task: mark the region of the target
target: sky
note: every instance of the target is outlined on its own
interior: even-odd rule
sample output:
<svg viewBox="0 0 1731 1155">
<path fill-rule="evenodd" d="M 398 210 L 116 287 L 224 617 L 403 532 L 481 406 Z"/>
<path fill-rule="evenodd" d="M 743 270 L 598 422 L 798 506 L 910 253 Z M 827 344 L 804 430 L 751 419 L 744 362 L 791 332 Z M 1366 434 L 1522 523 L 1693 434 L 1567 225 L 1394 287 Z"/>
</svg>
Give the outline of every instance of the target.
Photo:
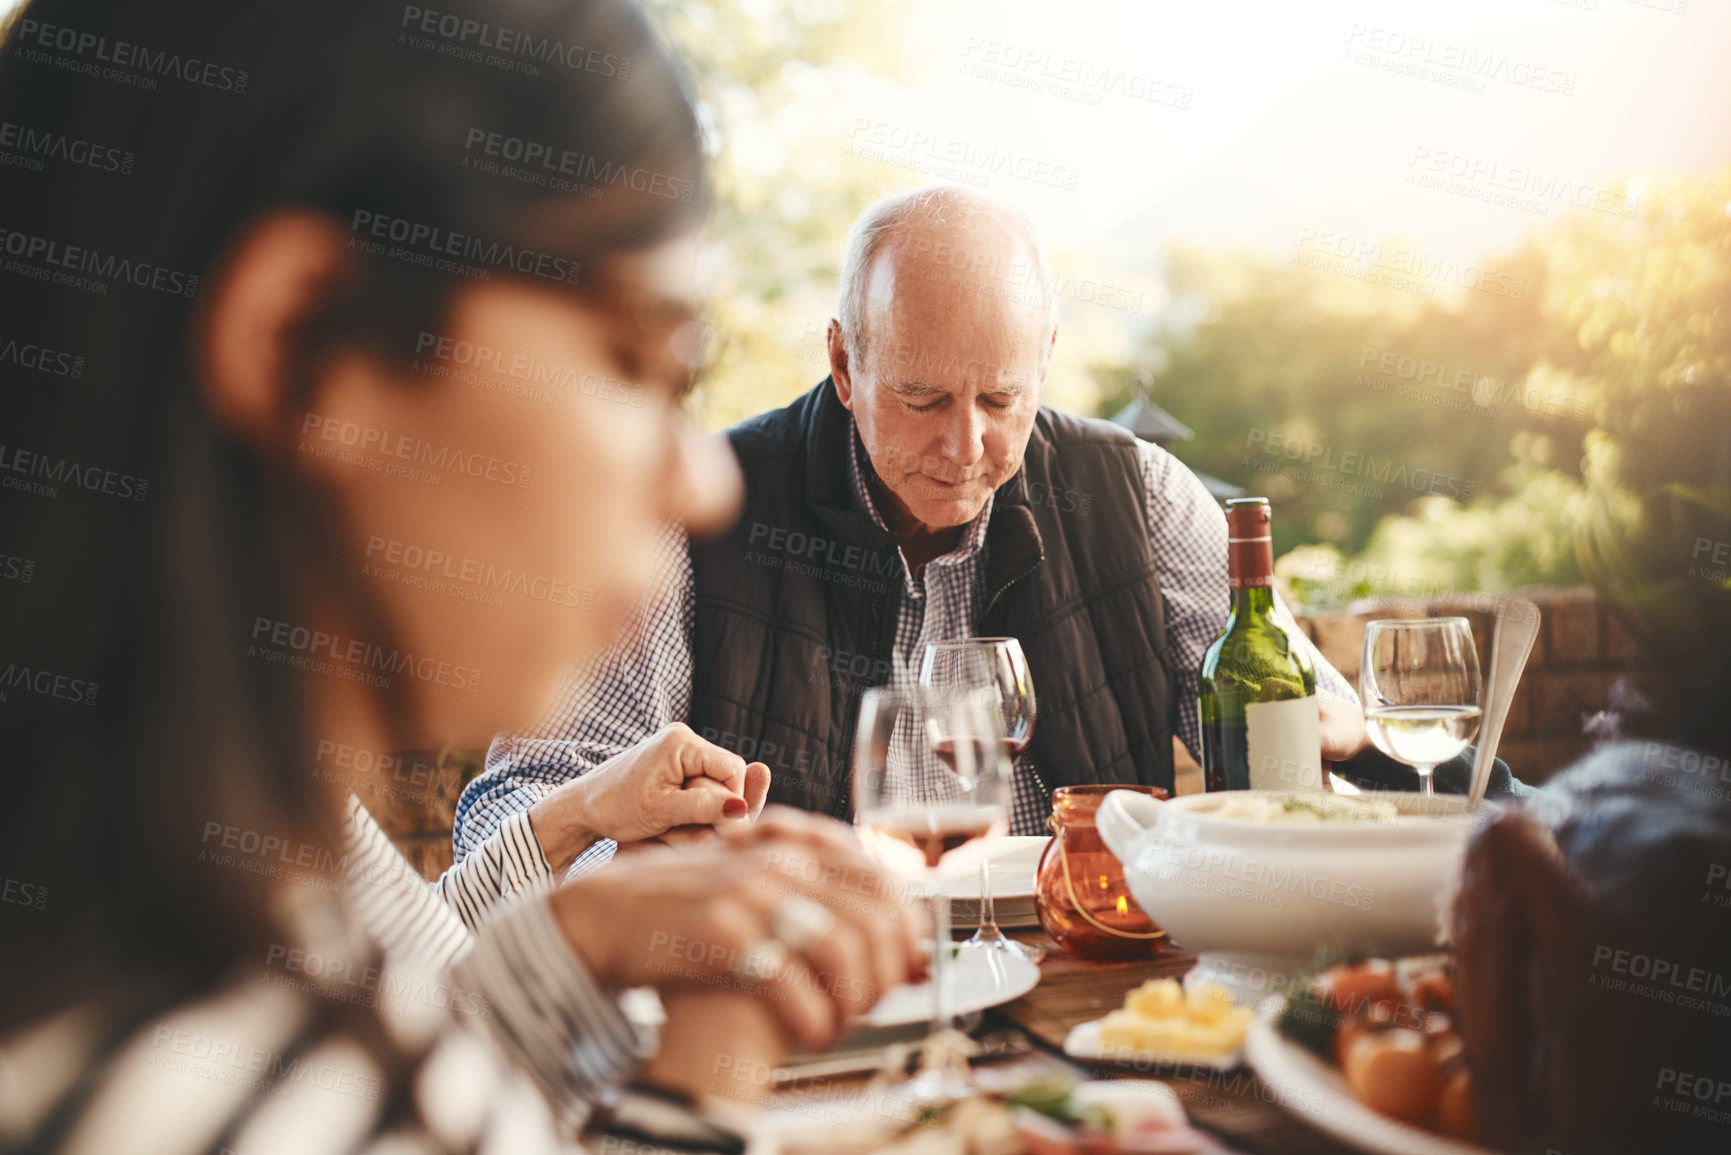
<svg viewBox="0 0 1731 1155">
<path fill-rule="evenodd" d="M 1368 240 L 1399 236 L 1442 255 L 1466 257 L 1503 251 L 1576 200 L 1590 211 L 1622 211 L 1617 184 L 1649 172 L 1700 171 L 1731 161 L 1731 0 L 1357 0 L 1064 0 L 938 0 L 920 7 L 924 73 L 910 86 L 860 85 L 846 145 L 901 149 L 887 164 L 916 154 L 987 183 L 988 191 L 1022 206 L 1057 245 L 1147 252 L 1169 240 L 1290 251 L 1308 230 Z"/>
</svg>

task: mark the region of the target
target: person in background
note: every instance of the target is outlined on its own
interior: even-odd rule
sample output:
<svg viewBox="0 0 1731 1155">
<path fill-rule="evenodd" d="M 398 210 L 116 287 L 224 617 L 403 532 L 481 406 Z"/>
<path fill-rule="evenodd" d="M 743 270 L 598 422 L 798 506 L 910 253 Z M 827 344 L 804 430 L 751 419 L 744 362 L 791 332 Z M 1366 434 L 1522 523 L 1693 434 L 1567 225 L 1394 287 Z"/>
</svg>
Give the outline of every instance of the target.
<svg viewBox="0 0 1731 1155">
<path fill-rule="evenodd" d="M 1053 787 L 1090 782 L 1174 786 L 1173 736 L 1201 760 L 1196 698 L 1200 662 L 1230 610 L 1225 518 L 1196 475 L 1165 451 L 1107 422 L 1067 416 L 1041 404 L 1059 316 L 1042 245 L 1024 216 L 971 190 L 934 186 L 872 203 L 853 225 L 842 262 L 839 314 L 828 325 L 829 377 L 787 408 L 760 415 L 729 432 L 746 470 L 746 513 L 714 542 L 690 543 L 675 529 L 663 541 L 663 576 L 625 639 L 569 681 L 556 707 L 530 735 L 502 735 L 458 805 L 454 853 L 462 861 L 514 815 L 531 812 L 550 861 L 604 862 L 609 847 L 588 840 L 578 806 L 590 773 L 660 756 L 672 734 L 764 760 L 773 774 L 771 799 L 842 818 L 847 815 L 849 747 L 861 689 L 913 682 L 926 643 L 975 636 L 1016 635 L 1027 653 L 1040 701 L 1031 744 L 1015 761 L 1012 834 L 1043 833 Z M 1322 755 L 1341 773 L 1398 787 L 1413 775 L 1369 750 L 1356 692 L 1305 638 L 1320 692 Z M 1440 789 L 1461 789 L 1469 759 L 1440 768 Z"/>
<path fill-rule="evenodd" d="M 1462 1033 L 1473 1073 L 1479 1124 L 1487 1145 L 1506 1150 L 1552 1149 L 1598 1155 L 1637 1151 L 1724 1152 L 1731 1095 L 1731 753 L 1731 586 L 1695 565 L 1702 543 L 1731 540 L 1731 427 L 1720 425 L 1706 435 L 1719 445 L 1692 487 L 1674 486 L 1632 501 L 1602 473 L 1589 473 L 1591 505 L 1577 544 L 1601 601 L 1637 642 L 1630 668 L 1612 688 L 1610 705 L 1586 727 L 1597 747 L 1518 805 L 1499 808 L 1473 833 L 1448 921 L 1456 954 Z"/>
<path fill-rule="evenodd" d="M 912 977 L 918 929 L 840 826 L 762 805 L 763 769 L 707 752 L 597 779 L 581 813 L 598 837 L 647 838 L 694 826 L 722 833 L 687 852 L 646 850 L 633 871 L 556 888 L 528 824 L 503 826 L 483 852 L 429 889 L 388 844 L 340 771 L 317 765 L 320 744 L 377 752 L 476 743 L 539 714 L 572 656 L 603 648 L 650 583 L 662 523 L 715 533 L 738 508 L 738 467 L 724 444 L 685 439 L 677 405 L 691 374 L 695 250 L 708 199 L 697 119 L 678 69 L 630 0 L 498 0 L 423 8 L 366 0 L 251 6 L 208 0 L 36 0 L 16 15 L 0 56 L 0 117 L 50 145 L 41 169 L 9 173 L 5 229 L 23 245 L 0 279 L 6 334 L 83 357 L 78 381 L 7 380 L 0 540 L 35 568 L 0 604 L 8 773 L 0 823 L 0 875 L 31 903 L 0 903 L 0 1147 L 38 1152 L 533 1151 L 569 1149 L 583 1126 L 696 1149 L 739 1150 L 742 1121 L 715 1077 L 721 1057 L 772 1067 L 788 1045 L 822 1048 L 885 987 Z M 661 1026 L 623 993 L 647 985 L 662 993 Z M 531 146 L 567 179 L 504 163 Z"/>
</svg>

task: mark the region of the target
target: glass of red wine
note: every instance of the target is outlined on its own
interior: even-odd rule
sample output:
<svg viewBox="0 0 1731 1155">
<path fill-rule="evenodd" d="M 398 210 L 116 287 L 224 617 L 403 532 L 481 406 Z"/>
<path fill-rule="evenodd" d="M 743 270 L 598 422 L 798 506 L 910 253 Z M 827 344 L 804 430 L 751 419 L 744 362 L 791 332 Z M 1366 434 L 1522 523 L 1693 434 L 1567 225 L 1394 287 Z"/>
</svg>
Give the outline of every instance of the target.
<svg viewBox="0 0 1731 1155">
<path fill-rule="evenodd" d="M 1010 790 L 1010 767 L 995 701 L 978 689 L 943 691 L 878 687 L 864 692 L 854 748 L 853 783 L 856 825 L 865 848 L 886 868 L 931 901 L 935 914 L 932 975 L 932 1017 L 922 1072 L 903 1087 L 903 1093 L 918 1102 L 945 1102 L 968 1095 L 962 1046 L 950 1035 L 949 992 L 952 951 L 948 883 L 973 868 L 987 838 L 1007 830 Z"/>
<path fill-rule="evenodd" d="M 1018 640 L 1012 637 L 983 637 L 927 644 L 918 677 L 921 687 L 937 692 L 983 691 L 995 706 L 1001 718 L 1004 746 L 1011 766 L 1031 741 L 1036 712 L 1036 699 L 1028 663 Z M 979 880 L 981 905 L 978 931 L 963 945 L 1005 951 L 1037 964 L 1046 952 L 1006 937 L 995 921 L 989 854 L 980 855 Z"/>
</svg>

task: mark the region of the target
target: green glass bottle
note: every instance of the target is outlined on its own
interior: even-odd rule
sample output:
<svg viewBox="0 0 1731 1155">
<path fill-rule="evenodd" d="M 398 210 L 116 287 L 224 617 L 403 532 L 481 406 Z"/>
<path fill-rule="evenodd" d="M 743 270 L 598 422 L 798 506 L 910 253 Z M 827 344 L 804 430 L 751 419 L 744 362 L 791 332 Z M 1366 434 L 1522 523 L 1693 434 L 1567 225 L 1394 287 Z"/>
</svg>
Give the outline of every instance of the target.
<svg viewBox="0 0 1731 1155">
<path fill-rule="evenodd" d="M 1307 790 L 1323 788 L 1315 671 L 1307 651 L 1275 615 L 1270 507 L 1266 498 L 1241 498 L 1226 501 L 1232 604 L 1224 632 L 1206 651 L 1199 677 L 1199 704 L 1206 790 L 1211 791 L 1243 789 Z"/>
</svg>

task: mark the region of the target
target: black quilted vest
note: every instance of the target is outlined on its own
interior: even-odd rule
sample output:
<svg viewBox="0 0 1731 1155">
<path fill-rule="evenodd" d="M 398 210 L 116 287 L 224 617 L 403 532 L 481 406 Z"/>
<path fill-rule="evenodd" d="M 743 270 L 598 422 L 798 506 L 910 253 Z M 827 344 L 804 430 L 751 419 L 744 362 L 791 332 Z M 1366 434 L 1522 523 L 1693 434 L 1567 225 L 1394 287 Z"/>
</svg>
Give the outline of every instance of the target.
<svg viewBox="0 0 1731 1155">
<path fill-rule="evenodd" d="M 693 694 L 688 722 L 700 735 L 772 768 L 771 800 L 845 818 L 850 812 L 850 750 L 862 689 L 889 681 L 901 565 L 895 538 L 855 507 L 848 473 L 853 424 L 828 379 L 786 408 L 754 417 L 728 433 L 746 475 L 746 508 L 739 522 L 721 538 L 691 547 L 695 584 Z M 1098 782 L 1173 786 L 1171 683 L 1167 667 L 1164 611 L 1148 529 L 1143 486 L 1133 437 L 1110 423 L 1040 409 L 1020 472 L 996 492 L 986 538 L 985 590 L 975 634 L 1019 637 L 1028 658 L 1037 693 L 1037 717 L 1030 752 L 1045 787 Z"/>
</svg>

